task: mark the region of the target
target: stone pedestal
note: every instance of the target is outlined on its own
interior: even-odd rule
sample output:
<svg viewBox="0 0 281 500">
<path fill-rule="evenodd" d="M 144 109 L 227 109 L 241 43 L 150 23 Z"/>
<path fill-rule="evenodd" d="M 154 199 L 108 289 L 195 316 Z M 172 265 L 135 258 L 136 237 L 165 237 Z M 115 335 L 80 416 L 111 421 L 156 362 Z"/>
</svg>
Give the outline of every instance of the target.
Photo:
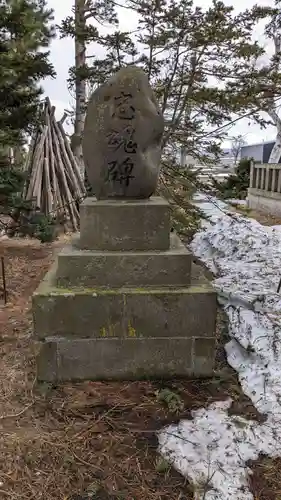
<svg viewBox="0 0 281 500">
<path fill-rule="evenodd" d="M 192 257 L 176 235 L 170 232 L 170 205 L 158 196 L 148 200 L 132 201 L 98 201 L 92 198 L 86 199 L 81 206 L 81 235 L 60 252 L 56 261 L 33 296 L 34 336 L 41 343 L 37 359 L 38 379 L 44 381 L 58 381 L 92 379 L 134 379 L 150 377 L 209 376 L 213 372 L 215 348 L 216 294 L 197 266 L 192 265 Z"/>
</svg>

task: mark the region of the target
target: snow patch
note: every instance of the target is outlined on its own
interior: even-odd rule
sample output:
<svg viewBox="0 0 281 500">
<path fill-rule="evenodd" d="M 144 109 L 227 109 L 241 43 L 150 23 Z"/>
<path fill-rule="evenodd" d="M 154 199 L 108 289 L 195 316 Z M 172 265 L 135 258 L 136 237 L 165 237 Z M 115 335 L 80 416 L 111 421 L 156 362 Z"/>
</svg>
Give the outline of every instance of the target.
<svg viewBox="0 0 281 500">
<path fill-rule="evenodd" d="M 281 441 L 281 435 L 277 436 L 272 426 L 267 424 L 260 425 L 254 421 L 247 420 L 238 416 L 229 416 L 227 412 L 233 400 L 228 400 L 210 405 L 207 409 L 201 409 L 192 413 L 193 420 L 185 420 L 174 426 L 170 426 L 159 434 L 159 444 L 161 452 L 167 460 L 171 461 L 177 470 L 190 479 L 194 489 L 195 500 L 255 500 L 249 489 L 249 476 L 252 472 L 247 465 L 248 460 L 256 460 L 260 454 L 269 453 L 273 456 L 277 456 Z"/>
<path fill-rule="evenodd" d="M 234 206 L 247 206 L 247 200 L 235 199 L 230 199 L 226 200 L 228 204 L 230 204 Z"/>
<path fill-rule="evenodd" d="M 261 453 L 274 457 L 281 456 L 281 295 L 277 293 L 281 272 L 281 234 L 280 227 L 264 227 L 254 220 L 235 214 L 218 216 L 218 211 L 215 203 L 212 211 L 210 205 L 207 210 L 211 223 L 205 225 L 203 230 L 196 234 L 191 246 L 195 255 L 202 260 L 216 276 L 213 283 L 229 320 L 230 340 L 225 347 L 229 364 L 236 370 L 244 393 L 250 398 L 259 412 L 267 417 L 264 424 L 229 415 L 227 411 L 232 401 L 216 403 L 205 409 L 201 409 L 193 413 L 193 420 L 180 422 L 177 426 L 171 426 L 162 430 L 159 436 L 159 451 L 172 462 L 179 471 L 191 480 L 194 486 L 196 500 L 253 500 L 253 496 L 249 489 L 249 470 L 247 466 L 247 460 L 256 460 Z"/>
</svg>

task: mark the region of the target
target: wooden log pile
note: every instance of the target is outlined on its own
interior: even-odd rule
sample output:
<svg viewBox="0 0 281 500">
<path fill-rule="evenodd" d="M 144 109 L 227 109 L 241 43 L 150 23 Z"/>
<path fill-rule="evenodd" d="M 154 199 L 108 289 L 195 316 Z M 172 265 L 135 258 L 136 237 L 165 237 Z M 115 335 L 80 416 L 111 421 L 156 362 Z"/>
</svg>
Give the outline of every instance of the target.
<svg viewBox="0 0 281 500">
<path fill-rule="evenodd" d="M 79 204 L 85 195 L 85 189 L 84 182 L 81 176 L 77 162 L 72 152 L 69 141 L 66 135 L 61 122 L 57 122 L 55 118 L 55 107 L 51 105 L 49 98 L 46 98 L 43 109 L 43 118 L 39 127 L 32 137 L 26 163 L 27 179 L 23 194 L 25 200 L 32 201 L 33 208 L 46 215 L 50 215 L 55 219 L 59 221 L 69 221 L 72 230 L 78 230 L 79 224 Z"/>
</svg>

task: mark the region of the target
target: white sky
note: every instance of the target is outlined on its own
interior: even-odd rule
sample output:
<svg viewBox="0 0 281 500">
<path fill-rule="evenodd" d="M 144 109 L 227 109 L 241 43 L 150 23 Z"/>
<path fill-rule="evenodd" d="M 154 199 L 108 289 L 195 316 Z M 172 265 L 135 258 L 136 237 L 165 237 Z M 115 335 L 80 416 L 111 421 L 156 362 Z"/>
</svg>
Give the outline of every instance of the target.
<svg viewBox="0 0 281 500">
<path fill-rule="evenodd" d="M 61 117 L 65 108 L 69 108 L 73 101 L 68 91 L 67 86 L 68 70 L 74 63 L 74 43 L 72 39 L 61 39 L 57 38 L 52 42 L 51 51 L 51 58 L 58 76 L 54 80 L 46 79 L 44 83 L 45 94 L 49 96 L 53 105 L 56 106 L 58 120 Z M 236 135 L 241 134 L 246 136 L 245 138 L 249 144 L 259 142 L 275 139 L 275 128 L 270 126 L 263 130 L 260 130 L 259 126 L 252 123 L 250 125 L 248 119 L 242 119 L 231 129 L 231 135 Z M 58 25 L 62 19 L 71 14 L 71 9 L 75 0 L 48 0 L 49 7 L 53 8 L 55 12 L 55 21 Z M 234 5 L 238 11 L 243 9 L 247 6 L 249 8 L 256 3 L 260 5 L 273 5 L 274 0 L 235 0 L 225 0 L 226 4 Z M 120 29 L 132 30 L 137 23 L 136 16 L 128 11 L 122 9 L 122 16 L 120 16 Z M 211 4 L 210 0 L 197 0 L 194 2 L 201 6 L 206 6 Z M 261 26 L 258 30 L 258 35 L 262 34 L 264 28 Z M 267 50 L 271 51 L 270 45 Z"/>
</svg>

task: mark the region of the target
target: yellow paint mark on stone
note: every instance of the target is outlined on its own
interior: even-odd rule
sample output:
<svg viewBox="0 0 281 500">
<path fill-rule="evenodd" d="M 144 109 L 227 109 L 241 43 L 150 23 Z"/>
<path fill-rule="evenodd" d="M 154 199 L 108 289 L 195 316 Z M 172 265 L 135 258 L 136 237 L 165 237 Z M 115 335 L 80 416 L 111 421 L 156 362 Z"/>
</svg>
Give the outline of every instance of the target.
<svg viewBox="0 0 281 500">
<path fill-rule="evenodd" d="M 101 327 L 101 337 L 106 337 L 107 335 L 106 334 L 106 330 L 104 326 L 102 329 Z"/>
<path fill-rule="evenodd" d="M 101 337 L 105 338 L 106 337 L 114 337 L 114 325 L 110 324 L 106 327 L 102 327 L 101 330 Z"/>
<path fill-rule="evenodd" d="M 134 338 L 138 335 L 136 335 L 136 331 L 132 326 L 129 320 L 128 327 L 128 336 L 132 338 Z"/>
</svg>

